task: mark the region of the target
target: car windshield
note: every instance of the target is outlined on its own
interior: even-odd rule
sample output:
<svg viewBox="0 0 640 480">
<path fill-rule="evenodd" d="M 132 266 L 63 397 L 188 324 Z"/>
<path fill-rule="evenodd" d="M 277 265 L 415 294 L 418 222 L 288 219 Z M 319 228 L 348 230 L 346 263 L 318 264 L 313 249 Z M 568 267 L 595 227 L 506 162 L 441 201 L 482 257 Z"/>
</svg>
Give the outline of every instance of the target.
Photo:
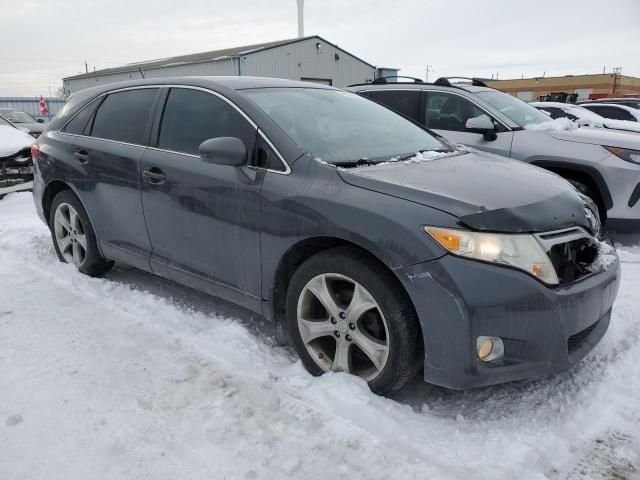
<svg viewBox="0 0 640 480">
<path fill-rule="evenodd" d="M 450 146 L 444 144 L 434 136 L 405 118 L 378 104 L 353 93 L 336 90 L 307 88 L 261 88 L 241 91 L 250 99 L 290 136 L 297 145 L 312 156 L 330 163 L 354 163 L 365 160 L 373 162 L 386 160 L 392 157 L 428 150 L 450 150 Z"/>
<path fill-rule="evenodd" d="M 524 128 L 526 125 L 537 124 L 550 120 L 550 117 L 525 102 L 505 93 L 497 91 L 485 91 L 477 93 L 481 98 L 506 116 L 521 127 Z"/>
<path fill-rule="evenodd" d="M 0 125 L 4 126 L 8 126 L 13 127 L 13 126 L 10 122 L 6 120 L 1 116 L 0 117 Z"/>
<path fill-rule="evenodd" d="M 8 120 L 14 123 L 36 123 L 36 121 L 33 117 L 28 114 L 24 112 L 18 111 L 13 111 L 4 113 L 3 114 Z"/>
</svg>

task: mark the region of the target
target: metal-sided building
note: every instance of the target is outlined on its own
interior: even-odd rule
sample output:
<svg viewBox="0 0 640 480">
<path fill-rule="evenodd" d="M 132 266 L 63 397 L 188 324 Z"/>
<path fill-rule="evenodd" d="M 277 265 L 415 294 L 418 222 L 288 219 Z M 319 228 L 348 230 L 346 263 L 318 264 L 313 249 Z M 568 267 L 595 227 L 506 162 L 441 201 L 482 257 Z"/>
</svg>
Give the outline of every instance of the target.
<svg viewBox="0 0 640 480">
<path fill-rule="evenodd" d="M 66 95 L 93 86 L 132 79 L 207 75 L 220 76 L 256 76 L 303 80 L 341 87 L 356 83 L 371 82 L 375 77 L 376 67 L 319 36 L 304 37 L 212 51 L 129 64 L 120 67 L 105 69 L 64 78 L 63 83 Z"/>
</svg>

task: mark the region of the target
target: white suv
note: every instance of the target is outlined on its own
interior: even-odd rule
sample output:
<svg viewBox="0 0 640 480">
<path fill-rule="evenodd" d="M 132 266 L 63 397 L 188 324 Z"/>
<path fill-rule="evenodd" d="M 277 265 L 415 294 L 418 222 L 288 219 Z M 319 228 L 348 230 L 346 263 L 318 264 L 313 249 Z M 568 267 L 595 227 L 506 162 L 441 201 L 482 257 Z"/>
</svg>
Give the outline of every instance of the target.
<svg viewBox="0 0 640 480">
<path fill-rule="evenodd" d="M 431 84 L 423 83 L 418 80 L 407 83 L 379 81 L 375 83 L 351 86 L 347 89 L 384 104 L 452 141 L 486 151 L 524 161 L 550 170 L 569 180 L 577 189 L 594 200 L 609 228 L 621 231 L 640 231 L 640 136 L 636 134 L 588 127 L 562 129 L 551 123 L 547 115 L 515 97 L 487 87 L 479 80 L 473 79 L 467 84 L 454 84 L 444 77 Z"/>
</svg>

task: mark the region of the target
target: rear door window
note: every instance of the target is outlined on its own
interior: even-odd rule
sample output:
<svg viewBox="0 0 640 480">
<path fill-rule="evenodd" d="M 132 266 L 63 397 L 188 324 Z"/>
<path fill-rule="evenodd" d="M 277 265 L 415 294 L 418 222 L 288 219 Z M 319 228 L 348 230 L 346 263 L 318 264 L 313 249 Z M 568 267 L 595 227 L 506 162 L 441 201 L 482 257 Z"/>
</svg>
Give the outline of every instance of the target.
<svg viewBox="0 0 640 480">
<path fill-rule="evenodd" d="M 151 110 L 158 92 L 158 88 L 145 88 L 116 92 L 108 95 L 98 108 L 94 119 L 90 136 L 139 145 L 147 145 L 146 133 L 149 126 Z"/>
<path fill-rule="evenodd" d="M 252 152 L 255 139 L 255 130 L 250 124 L 237 110 L 224 100 L 212 94 L 198 90 L 182 88 L 172 88 L 169 94 L 163 113 L 158 139 L 158 148 L 177 152 L 197 155 L 199 146 L 204 140 L 220 137 L 237 137 L 244 141 L 248 151 Z"/>
<path fill-rule="evenodd" d="M 378 91 L 370 91 L 368 96 L 373 99 L 402 114 L 417 122 L 419 121 L 419 110 L 420 90 L 380 90 Z"/>
<path fill-rule="evenodd" d="M 622 109 L 606 106 L 588 106 L 588 108 L 598 114 L 607 118 L 613 119 L 624 120 L 635 120 L 635 118 L 628 112 Z"/>
<path fill-rule="evenodd" d="M 430 129 L 466 132 L 466 122 L 471 118 L 487 115 L 491 118 L 487 113 L 465 98 L 459 95 L 442 92 L 437 92 L 429 91 L 425 102 L 426 116 L 426 126 Z"/>
</svg>

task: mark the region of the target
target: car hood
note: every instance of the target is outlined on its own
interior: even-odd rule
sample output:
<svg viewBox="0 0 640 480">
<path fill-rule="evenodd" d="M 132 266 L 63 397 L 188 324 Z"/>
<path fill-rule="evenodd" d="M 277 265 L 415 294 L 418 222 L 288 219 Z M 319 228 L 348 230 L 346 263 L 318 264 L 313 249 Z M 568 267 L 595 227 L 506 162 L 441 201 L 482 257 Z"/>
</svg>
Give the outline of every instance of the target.
<svg viewBox="0 0 640 480">
<path fill-rule="evenodd" d="M 0 158 L 13 155 L 26 148 L 30 148 L 31 144 L 36 140 L 28 134 L 9 126 L 0 125 Z"/>
<path fill-rule="evenodd" d="M 41 123 L 15 123 L 16 126 L 19 127 L 28 129 L 30 133 L 41 133 L 44 131 L 45 125 Z"/>
<path fill-rule="evenodd" d="M 640 137 L 633 132 L 615 131 L 607 129 L 588 127 L 581 127 L 574 130 L 548 131 L 543 131 L 548 135 L 558 140 L 599 145 L 613 146 L 617 147 L 640 150 Z"/>
<path fill-rule="evenodd" d="M 419 162 L 394 162 L 373 166 L 337 169 L 343 180 L 350 184 L 432 207 L 456 216 L 460 222 L 473 229 L 500 232 L 544 232 L 577 225 L 592 229 L 585 213 L 585 202 L 578 192 L 565 180 L 553 173 L 521 162 L 482 152 L 473 151 L 462 154 L 447 156 Z"/>
</svg>

